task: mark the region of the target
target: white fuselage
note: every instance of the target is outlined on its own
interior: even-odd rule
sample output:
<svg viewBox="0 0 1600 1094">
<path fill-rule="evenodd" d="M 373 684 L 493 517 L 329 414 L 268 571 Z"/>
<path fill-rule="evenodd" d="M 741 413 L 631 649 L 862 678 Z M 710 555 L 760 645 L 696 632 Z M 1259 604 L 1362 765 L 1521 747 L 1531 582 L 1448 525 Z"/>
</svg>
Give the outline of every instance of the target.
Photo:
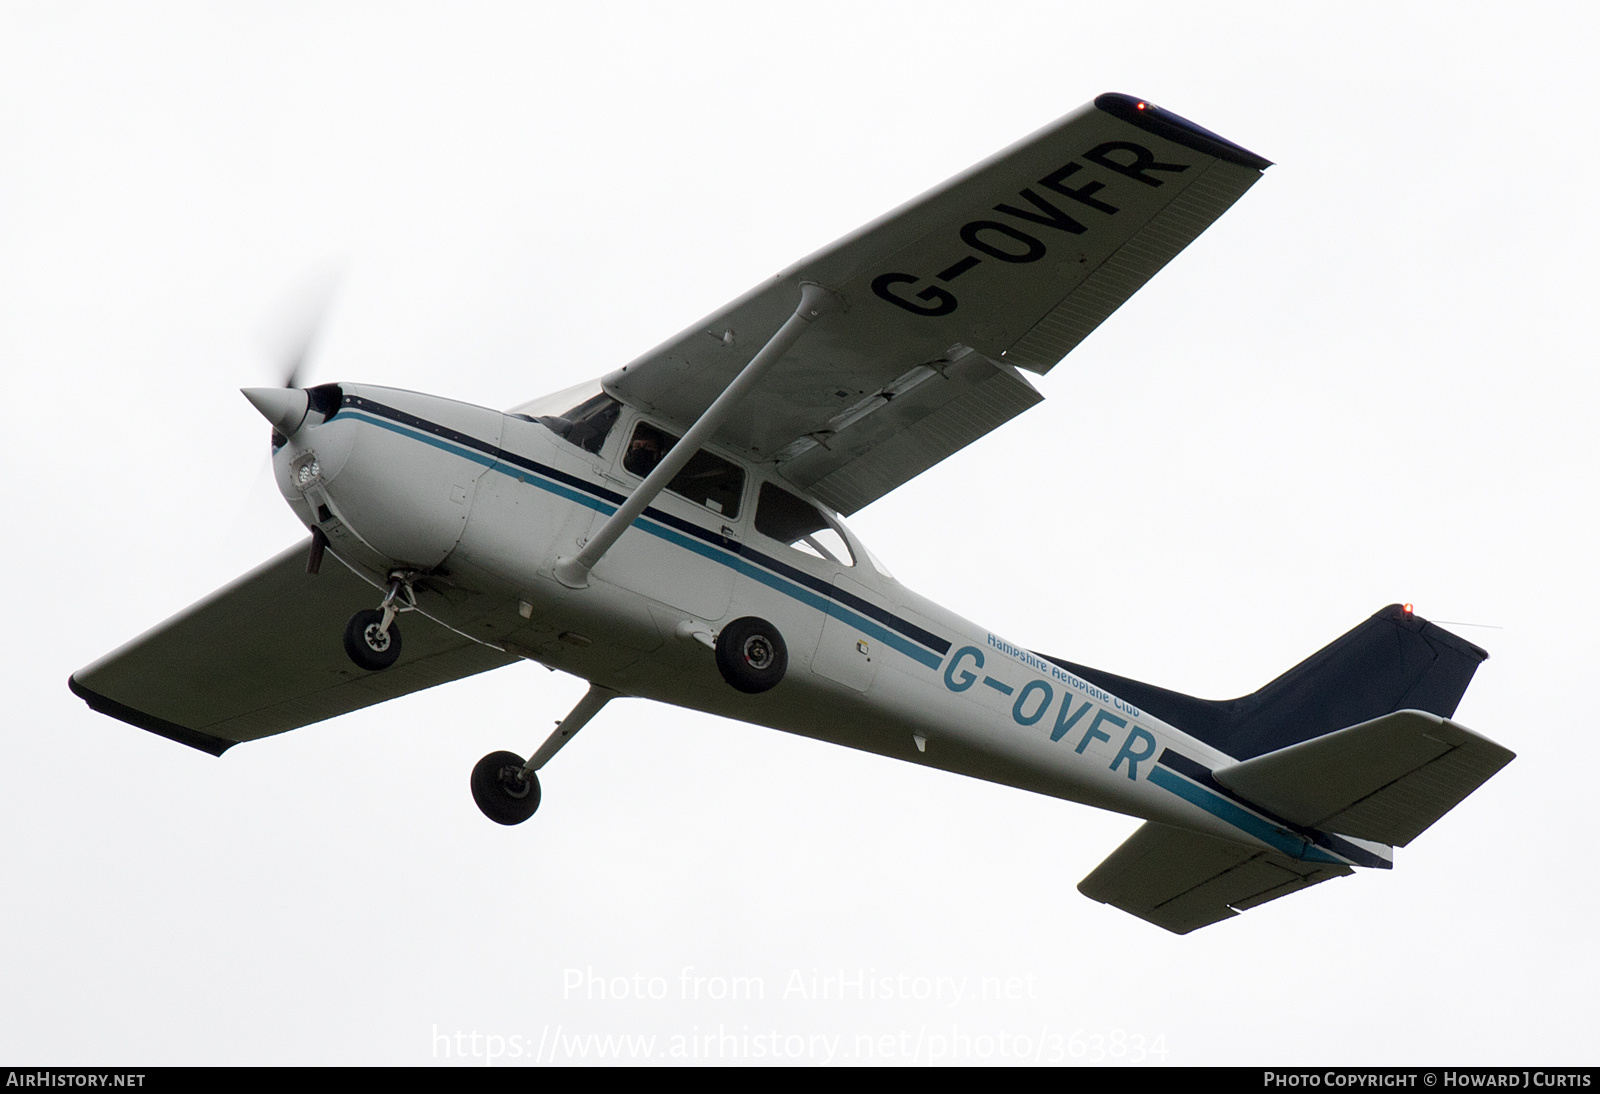
<svg viewBox="0 0 1600 1094">
<path fill-rule="evenodd" d="M 569 588 L 551 574 L 557 558 L 573 554 L 641 480 L 622 468 L 625 442 L 640 419 L 681 433 L 681 426 L 625 406 L 598 453 L 589 452 L 535 421 L 446 399 L 378 387 L 342 384 L 343 404 L 330 421 L 309 420 L 274 457 L 280 488 L 304 523 L 322 527 L 335 554 L 379 586 L 394 569 L 427 574 L 417 585 L 421 611 L 464 634 L 620 692 L 705 711 L 1321 861 L 1351 861 L 1346 841 L 1313 840 L 1225 795 L 1207 773 L 1233 759 L 1053 664 L 941 608 L 882 572 L 841 523 L 854 564 L 809 553 L 762 535 L 754 526 L 757 494 L 765 480 L 803 494 L 771 470 L 719 450 L 747 476 L 736 517 L 663 491 L 594 568 L 587 588 Z M 702 637 L 746 615 L 772 622 L 788 647 L 788 671 L 776 689 L 752 696 L 724 682 Z"/>
</svg>

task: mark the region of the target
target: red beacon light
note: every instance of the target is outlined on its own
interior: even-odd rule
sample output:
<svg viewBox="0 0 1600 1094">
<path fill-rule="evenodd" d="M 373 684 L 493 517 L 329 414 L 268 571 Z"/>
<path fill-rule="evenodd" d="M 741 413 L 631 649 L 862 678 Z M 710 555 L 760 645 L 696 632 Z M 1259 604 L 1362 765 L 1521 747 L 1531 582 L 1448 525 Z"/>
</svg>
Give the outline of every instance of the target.
<svg viewBox="0 0 1600 1094">
<path fill-rule="evenodd" d="M 1410 602 L 1403 605 L 1403 611 L 1407 616 L 1412 615 L 1414 611 L 1413 606 Z"/>
</svg>

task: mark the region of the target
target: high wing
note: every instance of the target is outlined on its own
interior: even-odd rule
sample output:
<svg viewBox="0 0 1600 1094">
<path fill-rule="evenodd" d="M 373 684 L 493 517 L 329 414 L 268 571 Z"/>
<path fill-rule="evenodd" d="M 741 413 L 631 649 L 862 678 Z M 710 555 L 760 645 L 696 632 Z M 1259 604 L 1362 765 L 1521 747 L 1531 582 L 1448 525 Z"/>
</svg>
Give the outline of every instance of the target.
<svg viewBox="0 0 1600 1094">
<path fill-rule="evenodd" d="M 371 608 L 379 595 L 372 586 L 339 563 L 325 564 L 316 576 L 305 573 L 308 539 L 77 673 L 69 680 L 70 689 L 97 711 L 218 756 L 234 744 L 282 732 L 520 660 L 516 656 L 485 646 L 414 613 L 408 614 L 402 653 L 397 663 L 382 673 L 361 672 L 348 659 L 339 637 L 353 612 Z"/>
<path fill-rule="evenodd" d="M 695 421 L 793 312 L 802 282 L 814 282 L 842 297 L 846 309 L 818 322 L 713 435 L 715 442 L 775 467 L 788 479 L 847 516 L 1042 400 L 1020 370 L 1044 374 L 1246 191 L 1271 163 L 1177 116 L 1126 95 L 1108 94 L 797 264 L 603 380 L 612 395 L 684 424 Z"/>
</svg>

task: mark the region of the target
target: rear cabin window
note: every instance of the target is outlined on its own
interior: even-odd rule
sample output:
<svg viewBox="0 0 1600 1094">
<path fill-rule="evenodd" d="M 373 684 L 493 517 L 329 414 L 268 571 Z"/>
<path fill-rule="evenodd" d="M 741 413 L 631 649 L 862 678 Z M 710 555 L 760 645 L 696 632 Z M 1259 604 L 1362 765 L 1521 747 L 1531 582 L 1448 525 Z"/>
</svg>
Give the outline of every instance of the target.
<svg viewBox="0 0 1600 1094">
<path fill-rule="evenodd" d="M 739 466 L 702 449 L 698 451 L 668 484 L 667 490 L 731 519 L 738 518 L 745 474 Z M 648 475 L 680 438 L 641 421 L 636 427 L 623 460 L 623 469 L 642 478 Z"/>
<path fill-rule="evenodd" d="M 757 531 L 798 551 L 848 567 L 853 565 L 853 556 L 845 540 L 815 506 L 771 483 L 762 483 L 754 524 Z"/>
</svg>

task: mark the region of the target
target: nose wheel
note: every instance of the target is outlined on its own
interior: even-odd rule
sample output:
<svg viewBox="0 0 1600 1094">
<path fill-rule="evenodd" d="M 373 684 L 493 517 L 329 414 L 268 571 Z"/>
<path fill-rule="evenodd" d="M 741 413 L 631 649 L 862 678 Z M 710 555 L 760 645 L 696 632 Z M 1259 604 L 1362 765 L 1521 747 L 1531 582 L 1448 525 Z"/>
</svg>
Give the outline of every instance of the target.
<svg viewBox="0 0 1600 1094">
<path fill-rule="evenodd" d="M 394 620 L 399 612 L 416 610 L 417 604 L 412 582 L 413 574 L 405 572 L 395 572 L 390 575 L 389 591 L 379 609 L 359 611 L 352 616 L 345 629 L 343 640 L 347 654 L 358 667 L 368 671 L 377 671 L 390 667 L 398 660 L 401 650 L 401 637 Z"/>
<path fill-rule="evenodd" d="M 357 666 L 368 671 L 378 671 L 393 665 L 399 657 L 401 646 L 400 630 L 391 617 L 385 629 L 385 612 L 378 610 L 362 610 L 352 616 L 344 632 L 344 646 L 350 658 Z"/>
</svg>

